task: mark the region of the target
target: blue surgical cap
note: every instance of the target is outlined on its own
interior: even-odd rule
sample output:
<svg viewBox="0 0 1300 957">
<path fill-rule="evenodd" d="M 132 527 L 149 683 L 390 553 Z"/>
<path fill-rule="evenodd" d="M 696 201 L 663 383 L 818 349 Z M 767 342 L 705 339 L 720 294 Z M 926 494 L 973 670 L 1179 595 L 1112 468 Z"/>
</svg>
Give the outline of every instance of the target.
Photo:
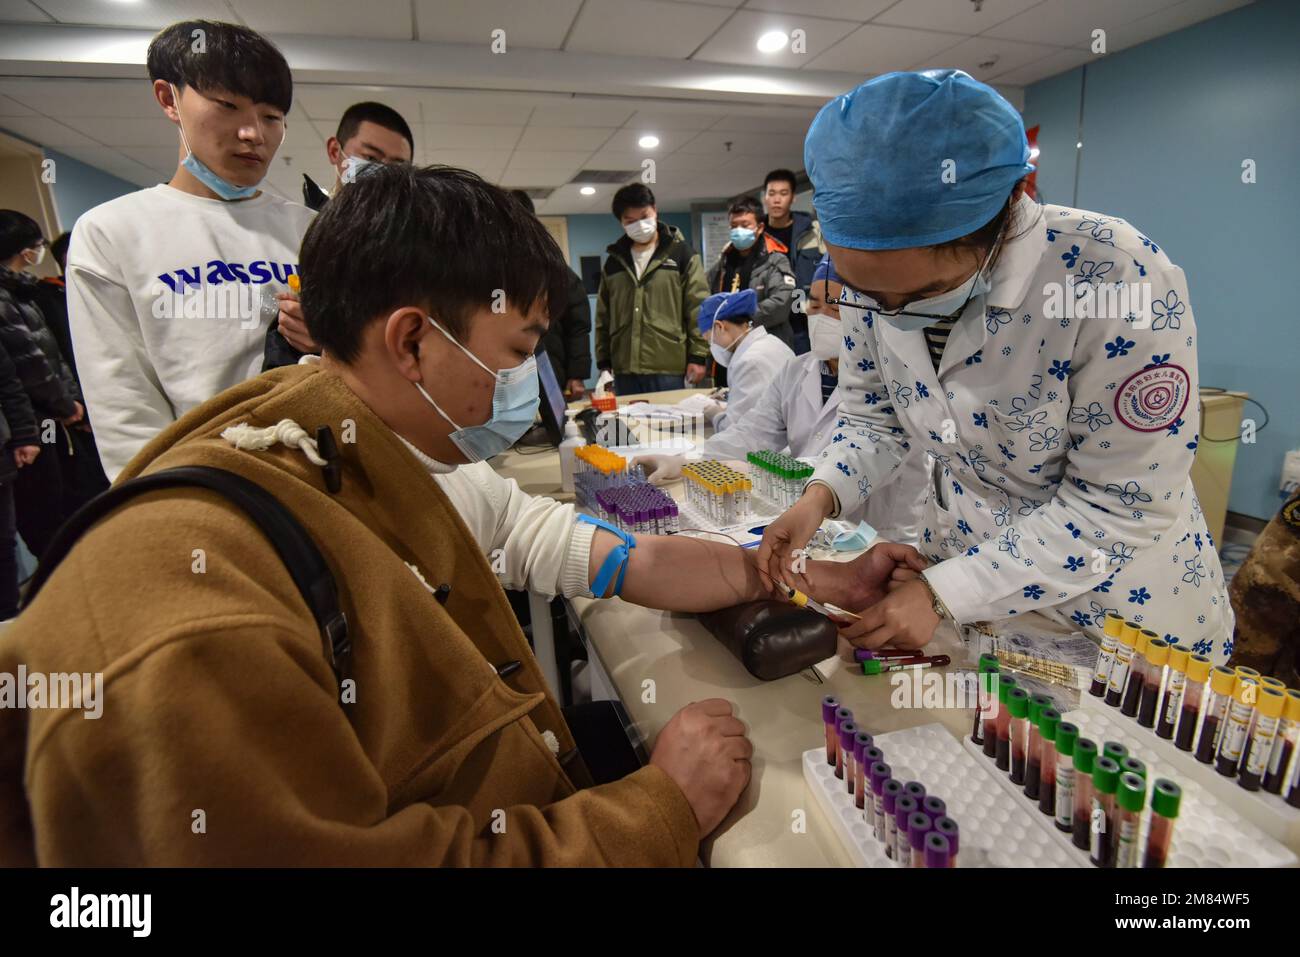
<svg viewBox="0 0 1300 957">
<path fill-rule="evenodd" d="M 823 106 L 811 125 L 805 141 L 804 163 L 814 188 L 814 203 L 826 242 L 853 249 L 898 249 L 939 244 L 968 234 L 990 222 L 1004 205 L 1015 183 L 1033 171 L 1023 121 L 1014 107 L 990 87 L 955 69 L 890 73 L 874 78 Z"/>
<path fill-rule="evenodd" d="M 815 269 L 812 279 L 813 283 L 825 280 L 842 285 L 842 281 L 835 269 L 828 254 L 820 260 Z"/>
<path fill-rule="evenodd" d="M 710 296 L 701 304 L 697 319 L 697 323 L 701 333 L 708 333 L 716 321 L 749 321 L 757 313 L 758 301 L 756 292 L 750 288 L 736 292 L 722 292 Z"/>
</svg>

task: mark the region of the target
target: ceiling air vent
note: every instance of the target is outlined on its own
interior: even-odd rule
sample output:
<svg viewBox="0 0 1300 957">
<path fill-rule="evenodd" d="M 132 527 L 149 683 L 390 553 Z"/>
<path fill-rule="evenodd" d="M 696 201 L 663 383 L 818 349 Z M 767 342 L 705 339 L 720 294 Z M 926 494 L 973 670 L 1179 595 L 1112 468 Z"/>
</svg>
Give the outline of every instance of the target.
<svg viewBox="0 0 1300 957">
<path fill-rule="evenodd" d="M 641 174 L 641 170 L 582 170 L 571 179 L 569 183 L 584 185 L 615 184 L 623 184 L 634 180 Z"/>
</svg>

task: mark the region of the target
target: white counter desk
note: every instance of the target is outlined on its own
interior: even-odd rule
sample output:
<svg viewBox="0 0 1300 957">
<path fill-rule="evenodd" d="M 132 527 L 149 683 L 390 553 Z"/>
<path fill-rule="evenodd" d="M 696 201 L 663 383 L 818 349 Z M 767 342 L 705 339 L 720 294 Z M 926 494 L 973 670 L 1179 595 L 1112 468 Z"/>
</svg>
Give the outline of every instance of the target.
<svg viewBox="0 0 1300 957">
<path fill-rule="evenodd" d="M 854 712 L 858 723 L 874 734 L 939 721 L 957 735 L 970 732 L 973 710 L 896 710 L 890 703 L 891 684 L 886 676 L 866 677 L 835 661 L 818 666 L 827 678 L 821 685 L 807 672 L 768 682 L 757 679 L 692 616 L 650 610 L 621 601 L 578 599 L 572 602 L 587 636 L 589 655 L 608 679 L 647 747 L 674 712 L 693 701 L 716 696 L 732 700 L 754 743 L 753 778 L 738 805 L 702 849 L 702 860 L 712 866 L 822 866 L 847 863 L 804 786 L 800 754 L 825 742 L 819 700 L 832 693 Z M 572 501 L 572 496 L 560 492 L 558 451 L 529 453 L 507 452 L 492 463 L 503 474 L 514 478 L 527 492 Z M 927 651 L 952 654 L 955 668 L 961 665 L 956 632 L 946 625 Z M 690 391 L 645 395 L 649 401 L 675 402 Z M 797 834 L 793 826 L 797 809 L 807 812 L 807 831 Z M 545 602 L 534 601 L 534 629 L 546 608 Z M 668 489 L 679 495 L 680 481 Z"/>
</svg>

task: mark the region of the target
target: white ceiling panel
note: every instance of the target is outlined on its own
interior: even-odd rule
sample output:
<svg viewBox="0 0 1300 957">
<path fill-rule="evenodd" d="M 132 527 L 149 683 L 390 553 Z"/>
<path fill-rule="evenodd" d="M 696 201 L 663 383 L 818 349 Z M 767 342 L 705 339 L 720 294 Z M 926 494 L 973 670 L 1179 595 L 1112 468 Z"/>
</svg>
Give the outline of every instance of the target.
<svg viewBox="0 0 1300 957">
<path fill-rule="evenodd" d="M 1058 49 L 1044 58 L 997 75 L 992 80 L 999 85 L 1026 86 L 1038 81 L 1061 73 L 1097 59 L 1089 50 L 1070 49 Z"/>
<path fill-rule="evenodd" d="M 508 164 L 509 169 L 566 169 L 575 170 L 591 156 L 591 151 L 532 151 L 516 150 L 510 157 Z"/>
<path fill-rule="evenodd" d="M 826 53 L 814 59 L 809 65 L 810 69 L 840 71 L 856 74 L 862 77 L 911 68 L 912 64 L 922 61 L 956 45 L 963 40 L 962 35 L 867 24 L 848 36 Z"/>
<path fill-rule="evenodd" d="M 331 86 L 319 84 L 297 84 L 294 91 L 295 105 L 300 106 L 312 120 L 333 120 L 335 126 L 348 107 L 359 102 L 376 101 L 388 106 L 400 113 L 409 125 L 413 126 L 421 121 L 421 96 L 419 92 L 404 88 L 365 86 Z"/>
<path fill-rule="evenodd" d="M 524 130 L 516 146 L 521 150 L 594 150 L 602 146 L 616 131 L 611 128 L 583 127 L 569 127 L 541 125 L 534 122 Z"/>
<path fill-rule="evenodd" d="M 50 23 L 52 19 L 28 0 L 0 0 L 0 21 L 9 22 L 33 22 Z"/>
<path fill-rule="evenodd" d="M 233 10 L 253 29 L 270 34 L 298 34 L 344 36 L 360 38 L 410 40 L 413 35 L 410 0 L 365 0 L 364 4 L 345 0 L 312 0 L 311 4 L 296 0 L 230 0 Z"/>
<path fill-rule="evenodd" d="M 718 31 L 691 59 L 758 67 L 803 68 L 840 40 L 857 29 L 861 23 L 817 18 L 804 15 L 742 10 L 728 21 L 725 28 Z M 768 32 L 779 31 L 791 36 L 795 29 L 804 31 L 803 53 L 795 53 L 791 41 L 780 51 L 765 53 L 757 49 L 757 40 Z"/>
<path fill-rule="evenodd" d="M 112 147 L 170 145 L 176 143 L 178 135 L 177 126 L 160 113 L 158 117 L 153 119 L 80 117 L 67 119 L 66 124 L 98 142 Z"/>
<path fill-rule="evenodd" d="M 492 42 L 493 30 L 505 30 L 505 53 L 491 55 L 508 56 L 511 48 L 558 49 L 581 5 L 581 0 L 529 0 L 525 3 L 514 0 L 415 0 L 419 39 L 428 42 L 482 44 L 486 50 Z"/>
<path fill-rule="evenodd" d="M 190 19 L 205 19 L 230 22 L 232 18 L 230 8 L 221 0 L 135 0 L 129 3 L 100 0 L 39 0 L 39 6 L 60 23 L 105 25 L 110 26 L 158 29 L 175 22 Z"/>
<path fill-rule="evenodd" d="M 479 125 L 525 125 L 536 108 L 518 98 L 497 94 L 485 94 L 474 92 L 424 93 L 419 99 L 424 123 L 437 123 Z"/>
<path fill-rule="evenodd" d="M 586 0 L 565 46 L 567 51 L 678 59 L 686 58 L 712 35 L 734 11 L 719 7 L 670 2 L 666 0 Z"/>
<path fill-rule="evenodd" d="M 417 128 L 417 141 L 433 148 L 510 150 L 515 147 L 523 131 L 523 127 L 452 124 L 426 124 L 421 128 Z"/>
<path fill-rule="evenodd" d="M 1085 48 L 1091 45 L 1093 29 L 1113 30 L 1160 10 L 1174 6 L 1180 0 L 1090 0 L 1086 4 L 1074 0 L 1044 0 L 1044 2 L 988 30 L 988 36 Z"/>
<path fill-rule="evenodd" d="M 72 146 L 100 146 L 105 145 L 58 121 L 45 116 L 30 116 L 5 118 L 4 125 L 7 129 L 23 138 L 39 145 L 60 149 Z"/>
<path fill-rule="evenodd" d="M 872 19 L 898 1 L 896 0 L 748 0 L 744 7 L 750 9 L 851 21 L 862 23 Z"/>
<path fill-rule="evenodd" d="M 585 126 L 615 128 L 621 126 L 634 115 L 635 108 L 624 102 L 597 100 L 576 100 L 552 105 L 539 105 L 533 111 L 529 123 L 534 126 L 578 127 Z"/>
<path fill-rule="evenodd" d="M 901 0 L 872 21 L 879 24 L 925 29 L 939 29 L 950 32 L 974 35 L 982 33 L 1014 16 L 1040 4 L 1043 0 L 983 0 L 978 9 L 968 0 Z"/>
<path fill-rule="evenodd" d="M 153 96 L 151 85 L 145 80 L 93 80 L 13 78 L 0 80 L 0 93 L 49 115 L 64 117 L 155 117 L 165 121 L 161 108 Z"/>
<path fill-rule="evenodd" d="M 945 51 L 910 65 L 914 69 L 953 68 L 962 70 L 979 80 L 987 82 L 994 76 L 1026 65 L 1057 52 L 1061 48 L 1040 44 L 1034 44 L 983 36 L 970 38 Z"/>
<path fill-rule="evenodd" d="M 702 131 L 710 128 L 723 119 L 726 114 L 714 106 L 705 112 L 700 110 L 699 105 L 688 104 L 679 109 L 670 110 L 660 106 L 653 110 L 643 110 L 636 112 L 626 125 L 632 127 L 656 130 L 660 133 L 667 131 Z"/>
</svg>

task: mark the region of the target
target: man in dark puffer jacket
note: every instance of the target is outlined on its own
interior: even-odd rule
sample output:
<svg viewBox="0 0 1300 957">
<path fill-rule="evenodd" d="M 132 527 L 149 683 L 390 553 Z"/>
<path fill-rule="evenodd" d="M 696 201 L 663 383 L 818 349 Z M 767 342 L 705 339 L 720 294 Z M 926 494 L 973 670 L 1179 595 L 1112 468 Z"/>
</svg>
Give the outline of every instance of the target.
<svg viewBox="0 0 1300 957">
<path fill-rule="evenodd" d="M 41 262 L 46 246 L 38 225 L 24 214 L 11 210 L 0 210 L 0 342 L 8 353 L 33 408 L 42 451 L 32 464 L 19 470 L 14 483 L 18 530 L 31 552 L 39 557 L 68 513 L 64 476 L 71 447 L 66 428 L 84 426 L 85 414 L 80 389 L 36 303 L 37 279 L 24 271 Z"/>
<path fill-rule="evenodd" d="M 14 479 L 19 468 L 30 466 L 40 454 L 35 415 L 16 368 L 4 346 L 0 342 L 0 622 L 17 616 L 19 598 L 14 495 Z"/>
</svg>

